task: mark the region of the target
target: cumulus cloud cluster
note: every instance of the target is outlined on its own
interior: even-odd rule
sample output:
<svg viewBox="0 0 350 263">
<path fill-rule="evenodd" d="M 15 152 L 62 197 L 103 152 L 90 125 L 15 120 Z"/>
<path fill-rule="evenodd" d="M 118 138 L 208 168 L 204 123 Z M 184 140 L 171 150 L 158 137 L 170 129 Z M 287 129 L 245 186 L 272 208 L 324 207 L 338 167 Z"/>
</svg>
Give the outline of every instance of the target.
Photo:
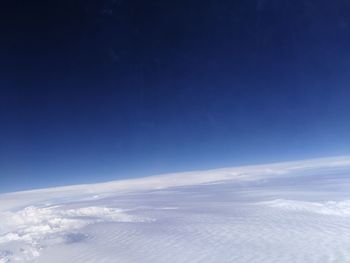
<svg viewBox="0 0 350 263">
<path fill-rule="evenodd" d="M 0 232 L 0 245 L 12 247 L 11 243 L 17 243 L 16 247 L 20 247 L 20 257 L 17 252 L 15 257 L 11 249 L 0 250 L 0 263 L 13 262 L 25 260 L 29 260 L 38 256 L 41 249 L 47 242 L 54 243 L 59 243 L 79 238 L 83 235 L 80 235 L 75 232 L 88 225 L 103 222 L 142 222 L 149 219 L 137 217 L 129 214 L 119 208 L 97 207 L 94 206 L 75 209 L 65 209 L 59 206 L 41 207 L 30 206 L 16 212 L 4 212 L 0 214 L 1 221 Z"/>
</svg>

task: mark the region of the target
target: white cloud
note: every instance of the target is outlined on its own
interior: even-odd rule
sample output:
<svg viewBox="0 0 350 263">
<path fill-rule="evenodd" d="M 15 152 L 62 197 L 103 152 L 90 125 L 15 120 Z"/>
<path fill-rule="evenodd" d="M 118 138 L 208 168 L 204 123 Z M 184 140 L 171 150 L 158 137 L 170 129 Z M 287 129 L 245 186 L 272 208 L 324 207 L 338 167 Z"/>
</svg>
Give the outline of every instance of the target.
<svg viewBox="0 0 350 263">
<path fill-rule="evenodd" d="M 0 263 L 5 262 L 27 261 L 38 256 L 41 249 L 47 240 L 54 243 L 64 242 L 67 236 L 71 235 L 72 232 L 77 231 L 90 224 L 105 222 L 144 222 L 151 219 L 133 216 L 118 208 L 98 207 L 94 206 L 75 209 L 65 209 L 59 206 L 45 207 L 39 207 L 31 206 L 16 212 L 6 212 L 0 213 L 1 222 L 0 235 L 0 245 L 16 242 L 18 247 L 20 247 L 20 253 L 15 255 L 9 251 L 0 251 Z"/>
<path fill-rule="evenodd" d="M 182 173 L 90 185 L 71 186 L 0 195 L 0 263 L 29 262 L 59 263 L 65 262 L 245 262 L 349 262 L 350 238 L 347 234 L 349 228 L 350 204 L 348 171 L 350 167 L 350 157 L 342 157 L 275 164 L 229 168 L 205 171 Z M 153 220 L 148 218 L 156 219 L 154 224 L 142 224 Z M 112 224 L 108 222 L 126 222 L 126 224 Z M 317 202 L 324 199 L 337 201 Z"/>
<path fill-rule="evenodd" d="M 315 202 L 311 202 L 292 200 L 277 199 L 272 201 L 264 202 L 267 206 L 283 209 L 290 210 L 305 212 L 321 214 L 327 215 L 342 216 L 350 216 L 350 200 L 337 201 Z"/>
</svg>

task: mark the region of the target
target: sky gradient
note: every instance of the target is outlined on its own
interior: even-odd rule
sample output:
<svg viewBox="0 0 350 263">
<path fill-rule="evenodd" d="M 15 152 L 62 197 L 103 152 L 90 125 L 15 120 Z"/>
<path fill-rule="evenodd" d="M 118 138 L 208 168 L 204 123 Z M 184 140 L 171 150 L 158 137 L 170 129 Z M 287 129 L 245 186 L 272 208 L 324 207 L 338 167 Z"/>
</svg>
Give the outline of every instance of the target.
<svg viewBox="0 0 350 263">
<path fill-rule="evenodd" d="M 350 16 L 350 3 L 346 1 L 274 1 L 170 1 L 110 0 L 106 1 L 80 0 L 63 0 L 58 2 L 42 1 L 11 1 L 1 4 L 0 85 L 0 192 L 51 186 L 104 181 L 170 172 L 224 167 L 229 166 L 350 154 Z"/>
</svg>

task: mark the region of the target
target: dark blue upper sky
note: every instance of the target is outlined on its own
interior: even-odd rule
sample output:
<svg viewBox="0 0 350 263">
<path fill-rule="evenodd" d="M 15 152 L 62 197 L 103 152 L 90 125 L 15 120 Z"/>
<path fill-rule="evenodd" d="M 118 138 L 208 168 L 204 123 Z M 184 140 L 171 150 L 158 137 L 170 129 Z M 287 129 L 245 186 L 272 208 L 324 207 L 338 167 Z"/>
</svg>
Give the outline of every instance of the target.
<svg viewBox="0 0 350 263">
<path fill-rule="evenodd" d="M 78 0 L 42 1 L 12 0 L 0 5 L 0 58 L 0 192 L 40 187 L 111 180 L 168 172 L 337 155 L 350 154 L 350 2 L 343 0 L 274 0 L 230 1 L 180 0 L 172 1 L 114 0 Z"/>
</svg>

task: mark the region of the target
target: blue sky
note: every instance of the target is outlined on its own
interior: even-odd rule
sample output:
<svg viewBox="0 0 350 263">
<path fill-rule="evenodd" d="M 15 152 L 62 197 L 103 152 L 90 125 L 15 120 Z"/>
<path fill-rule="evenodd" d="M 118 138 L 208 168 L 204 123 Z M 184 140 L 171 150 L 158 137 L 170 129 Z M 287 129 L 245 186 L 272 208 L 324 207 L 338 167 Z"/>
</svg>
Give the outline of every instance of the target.
<svg viewBox="0 0 350 263">
<path fill-rule="evenodd" d="M 0 102 L 0 192 L 41 187 L 112 180 L 169 172 L 350 154 L 349 52 L 350 33 L 349 3 L 342 1 L 329 2 L 281 1 L 179 1 L 175 3 L 134 1 L 90 1 L 63 1 L 59 7 L 48 3 L 8 3 L 1 11 L 5 24 L 0 28 L 3 40 L 0 46 L 1 57 Z"/>
</svg>

